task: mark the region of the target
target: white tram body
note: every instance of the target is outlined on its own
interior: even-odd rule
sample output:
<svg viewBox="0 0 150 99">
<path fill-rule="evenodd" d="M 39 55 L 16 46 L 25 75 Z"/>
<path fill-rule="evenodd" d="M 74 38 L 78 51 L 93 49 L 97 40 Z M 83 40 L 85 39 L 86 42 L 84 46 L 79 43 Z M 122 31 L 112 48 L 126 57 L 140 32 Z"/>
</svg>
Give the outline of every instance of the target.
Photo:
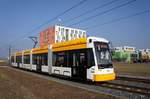
<svg viewBox="0 0 150 99">
<path fill-rule="evenodd" d="M 115 78 L 115 74 L 111 59 L 111 56 L 109 48 L 109 41 L 103 38 L 93 37 L 89 37 L 87 38 L 81 38 L 64 42 L 57 43 L 40 48 L 35 48 L 30 50 L 26 50 L 14 53 L 11 57 L 11 60 L 12 66 L 26 69 L 39 72 L 45 72 L 50 74 L 51 75 L 59 75 L 69 77 L 76 78 L 84 80 L 89 80 L 97 82 L 102 81 L 114 80 Z"/>
</svg>

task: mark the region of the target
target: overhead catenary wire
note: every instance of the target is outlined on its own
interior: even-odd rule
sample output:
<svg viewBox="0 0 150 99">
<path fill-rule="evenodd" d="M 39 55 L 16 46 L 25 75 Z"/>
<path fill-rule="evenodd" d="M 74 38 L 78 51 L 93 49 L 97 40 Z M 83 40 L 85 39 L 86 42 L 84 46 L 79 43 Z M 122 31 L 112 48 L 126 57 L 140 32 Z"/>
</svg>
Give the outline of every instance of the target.
<svg viewBox="0 0 150 99">
<path fill-rule="evenodd" d="M 132 3 L 136 1 L 137 0 L 131 0 L 127 2 L 112 8 L 104 11 L 92 16 L 86 18 L 75 23 L 69 25 L 69 26 L 73 26 L 84 22 L 88 20 L 90 20 L 101 15 L 105 14 L 114 10 L 122 7 Z"/>
<path fill-rule="evenodd" d="M 87 30 L 91 29 L 101 26 L 108 24 L 114 23 L 120 21 L 124 20 L 137 16 L 147 13 L 149 13 L 150 11 L 150 9 L 147 10 L 146 10 L 139 12 L 135 13 L 131 15 L 126 16 L 115 19 L 110 21 L 99 24 L 94 25 L 89 27 L 83 28 L 85 29 L 89 29 Z"/>
<path fill-rule="evenodd" d="M 81 17 L 86 15 L 87 14 L 95 11 L 99 9 L 114 3 L 118 1 L 119 0 L 114 0 L 109 2 L 108 2 L 104 4 L 94 8 L 82 13 L 82 14 L 79 15 L 71 18 L 67 20 L 63 21 L 64 24 L 65 22 L 65 24 L 72 21 L 77 19 Z"/>
<path fill-rule="evenodd" d="M 69 8 L 57 15 L 51 19 L 41 24 L 29 32 L 28 32 L 25 34 L 11 41 L 10 43 L 12 43 L 19 39 L 26 37 L 25 36 L 30 34 L 35 31 L 39 29 L 45 25 L 55 20 L 61 16 L 62 16 L 73 9 L 81 5 L 87 1 L 88 0 L 83 0 L 81 1 Z"/>
</svg>

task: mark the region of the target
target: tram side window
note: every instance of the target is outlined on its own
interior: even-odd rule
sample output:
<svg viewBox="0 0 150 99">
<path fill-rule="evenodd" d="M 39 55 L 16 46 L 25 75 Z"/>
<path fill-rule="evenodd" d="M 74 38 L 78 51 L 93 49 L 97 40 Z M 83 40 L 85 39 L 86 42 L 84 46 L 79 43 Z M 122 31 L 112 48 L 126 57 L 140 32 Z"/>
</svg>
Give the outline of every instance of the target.
<svg viewBox="0 0 150 99">
<path fill-rule="evenodd" d="M 80 52 L 79 55 L 79 65 L 82 66 L 87 66 L 86 53 L 84 52 Z"/>
<path fill-rule="evenodd" d="M 68 50 L 65 54 L 65 67 L 71 67 L 70 62 L 70 52 Z"/>
<path fill-rule="evenodd" d="M 47 53 L 44 53 L 40 54 L 33 54 L 32 59 L 32 61 L 34 65 L 39 64 L 46 66 L 48 65 L 48 54 Z"/>
<path fill-rule="evenodd" d="M 90 68 L 90 67 L 95 65 L 94 57 L 92 49 L 88 49 L 87 51 L 87 55 L 88 59 L 87 58 L 88 64 L 88 68 Z"/>
<path fill-rule="evenodd" d="M 73 55 L 72 51 L 68 51 L 67 56 L 67 66 L 69 67 L 73 66 Z"/>
<path fill-rule="evenodd" d="M 24 55 L 24 64 L 30 64 L 30 55 Z"/>
<path fill-rule="evenodd" d="M 16 56 L 16 61 L 17 63 L 21 63 L 22 61 L 22 56 Z"/>
<path fill-rule="evenodd" d="M 52 65 L 55 66 L 56 66 L 56 62 L 57 54 L 55 53 L 53 53 L 52 58 Z"/>
<path fill-rule="evenodd" d="M 46 53 L 41 55 L 42 61 L 42 65 L 48 66 L 46 65 L 48 65 L 47 61 L 48 63 L 48 54 Z"/>
<path fill-rule="evenodd" d="M 61 52 L 54 52 L 53 55 L 53 60 L 52 62 L 53 66 L 64 67 L 79 66 L 84 66 L 86 68 L 90 68 L 90 67 L 95 65 L 94 57 L 92 49 L 82 49 L 80 50 L 76 50 Z"/>
<path fill-rule="evenodd" d="M 59 53 L 56 52 L 54 53 L 53 54 L 53 66 L 56 66 L 61 67 L 59 66 L 63 67 L 67 67 L 66 53 L 67 52 L 57 52 Z"/>
<path fill-rule="evenodd" d="M 14 56 L 11 56 L 11 62 L 14 62 Z"/>
<path fill-rule="evenodd" d="M 37 59 L 35 54 L 33 54 L 32 57 L 32 64 L 35 64 L 33 65 L 37 64 Z"/>
<path fill-rule="evenodd" d="M 69 67 L 70 65 L 70 67 L 73 66 L 74 67 L 75 66 L 79 67 L 78 66 L 82 67 L 81 66 L 87 67 L 87 50 L 85 49 L 81 49 L 79 50 L 75 50 L 69 51 L 69 52 L 67 56 L 67 61 L 68 59 L 67 63 Z"/>
</svg>

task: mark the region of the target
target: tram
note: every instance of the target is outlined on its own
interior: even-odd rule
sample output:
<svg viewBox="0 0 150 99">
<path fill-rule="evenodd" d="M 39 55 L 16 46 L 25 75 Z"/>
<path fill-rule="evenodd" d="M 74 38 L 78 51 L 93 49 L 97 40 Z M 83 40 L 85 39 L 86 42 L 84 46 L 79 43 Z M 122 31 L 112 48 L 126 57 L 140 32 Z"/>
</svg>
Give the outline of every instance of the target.
<svg viewBox="0 0 150 99">
<path fill-rule="evenodd" d="M 86 38 L 81 38 L 63 42 L 57 43 L 53 43 L 55 44 L 45 46 L 41 48 L 34 48 L 30 50 L 25 50 L 18 52 L 14 53 L 11 57 L 11 63 L 14 67 L 27 69 L 32 71 L 43 72 L 47 73 L 50 75 L 56 75 L 68 77 L 75 78 L 83 80 L 90 80 L 94 82 L 96 82 L 114 80 L 116 76 L 114 70 L 112 62 L 111 53 L 110 55 L 109 41 L 103 38 L 95 37 L 88 37 Z"/>
</svg>

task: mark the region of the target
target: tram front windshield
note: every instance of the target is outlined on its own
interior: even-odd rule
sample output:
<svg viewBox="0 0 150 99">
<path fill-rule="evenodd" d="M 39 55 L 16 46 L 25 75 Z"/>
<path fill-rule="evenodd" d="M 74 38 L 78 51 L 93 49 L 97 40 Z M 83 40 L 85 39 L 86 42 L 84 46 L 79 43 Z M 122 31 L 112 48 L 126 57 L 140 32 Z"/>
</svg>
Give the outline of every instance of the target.
<svg viewBox="0 0 150 99">
<path fill-rule="evenodd" d="M 97 62 L 98 64 L 98 68 L 108 68 L 112 67 L 112 63 L 111 56 L 109 48 L 108 43 L 98 42 L 94 42 L 95 49 L 96 53 Z"/>
</svg>

